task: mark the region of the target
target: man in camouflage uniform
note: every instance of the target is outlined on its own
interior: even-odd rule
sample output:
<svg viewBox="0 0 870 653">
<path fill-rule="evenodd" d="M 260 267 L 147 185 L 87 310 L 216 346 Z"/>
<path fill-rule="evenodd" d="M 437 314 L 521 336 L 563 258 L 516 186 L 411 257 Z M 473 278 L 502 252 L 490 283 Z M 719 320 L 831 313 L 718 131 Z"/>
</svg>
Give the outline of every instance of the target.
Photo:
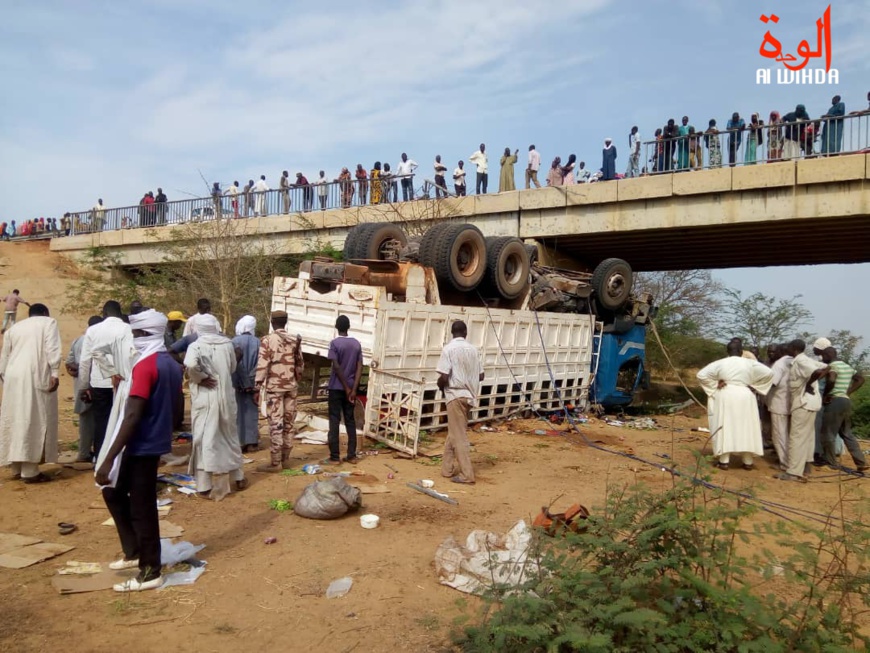
<svg viewBox="0 0 870 653">
<path fill-rule="evenodd" d="M 287 314 L 283 311 L 276 311 L 271 314 L 271 321 L 273 332 L 261 339 L 255 382 L 255 400 L 259 405 L 261 390 L 265 394 L 271 443 L 270 448 L 271 459 L 269 464 L 262 465 L 256 469 L 262 472 L 277 472 L 290 468 L 289 455 L 293 446 L 293 439 L 296 433 L 294 425 L 297 412 L 297 387 L 303 371 L 303 362 L 300 345 L 302 339 L 290 335 L 286 332 Z"/>
</svg>

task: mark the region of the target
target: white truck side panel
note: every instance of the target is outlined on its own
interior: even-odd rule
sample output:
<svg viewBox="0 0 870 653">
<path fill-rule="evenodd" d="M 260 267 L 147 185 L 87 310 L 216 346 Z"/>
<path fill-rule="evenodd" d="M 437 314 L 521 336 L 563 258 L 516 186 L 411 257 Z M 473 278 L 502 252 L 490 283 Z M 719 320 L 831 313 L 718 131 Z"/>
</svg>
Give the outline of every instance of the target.
<svg viewBox="0 0 870 653">
<path fill-rule="evenodd" d="M 351 335 L 361 340 L 365 365 L 389 374 L 372 376 L 368 390 L 368 406 L 365 433 L 377 439 L 385 438 L 377 423 L 384 421 L 388 403 L 397 412 L 392 421 L 401 421 L 403 414 L 415 413 L 419 419 L 419 428 L 430 428 L 446 421 L 446 410 L 436 384 L 436 368 L 443 346 L 451 339 L 450 326 L 456 320 L 464 320 L 468 327 L 468 340 L 480 349 L 486 377 L 482 384 L 477 408 L 472 411 L 472 421 L 480 421 L 505 416 L 530 405 L 543 410 L 559 408 L 559 393 L 563 400 L 582 407 L 586 405 L 590 381 L 595 318 L 587 315 L 516 310 L 400 303 L 391 301 L 383 288 L 344 284 L 326 292 L 319 292 L 305 279 L 275 278 L 272 310 L 285 310 L 288 314 L 288 331 L 302 334 L 304 353 L 326 356 L 334 331 L 335 318 L 340 314 L 348 315 L 351 323 Z M 398 379 L 405 379 L 400 394 L 420 392 L 422 396 L 413 398 L 414 410 L 399 407 L 395 389 Z M 403 424 L 402 438 L 413 438 L 416 453 L 416 429 Z M 383 400 L 383 408 L 377 409 L 378 399 Z"/>
</svg>

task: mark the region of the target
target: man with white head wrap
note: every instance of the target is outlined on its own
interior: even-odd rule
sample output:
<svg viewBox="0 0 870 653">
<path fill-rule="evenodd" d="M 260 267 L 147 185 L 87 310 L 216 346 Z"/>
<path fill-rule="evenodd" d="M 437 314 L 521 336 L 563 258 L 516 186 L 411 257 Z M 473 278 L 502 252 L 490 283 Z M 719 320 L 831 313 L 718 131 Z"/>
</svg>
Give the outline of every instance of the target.
<svg viewBox="0 0 870 653">
<path fill-rule="evenodd" d="M 233 384 L 237 407 L 237 420 L 238 436 L 243 452 L 258 451 L 259 436 L 258 429 L 258 407 L 254 400 L 254 390 L 259 348 L 259 341 L 255 335 L 257 321 L 252 315 L 244 315 L 237 323 L 235 329 L 236 336 L 232 340 L 236 353 L 238 363 L 233 376 Z"/>
<path fill-rule="evenodd" d="M 231 340 L 220 332 L 220 325 L 213 315 L 205 314 L 200 316 L 197 325 L 198 339 L 189 346 L 183 361 L 190 381 L 191 416 L 193 439 L 189 469 L 189 474 L 195 475 L 198 493 L 210 493 L 211 499 L 220 500 L 229 492 L 229 480 L 235 481 L 237 490 L 245 489 L 246 483 L 242 467 L 242 454 L 237 431 L 237 411 L 232 382 L 232 375 L 237 365 L 235 350 Z"/>
<path fill-rule="evenodd" d="M 161 455 L 171 452 L 173 409 L 180 393 L 182 374 L 177 362 L 166 352 L 164 339 L 167 317 L 161 313 L 150 309 L 129 317 L 136 352 L 130 378 L 122 381 L 118 389 L 105 445 L 100 452 L 95 476 L 97 484 L 102 487 L 103 497 L 116 525 L 124 554 L 123 558 L 109 565 L 116 570 L 139 567 L 139 575 L 114 586 L 115 591 L 124 592 L 153 589 L 162 586 L 161 553 L 156 496 L 157 473 Z"/>
</svg>

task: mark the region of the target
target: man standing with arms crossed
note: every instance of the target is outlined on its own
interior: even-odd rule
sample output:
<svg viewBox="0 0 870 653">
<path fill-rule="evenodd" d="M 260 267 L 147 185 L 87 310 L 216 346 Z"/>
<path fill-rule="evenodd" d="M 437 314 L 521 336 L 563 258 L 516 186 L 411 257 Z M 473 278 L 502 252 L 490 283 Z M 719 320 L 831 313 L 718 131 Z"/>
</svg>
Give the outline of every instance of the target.
<svg viewBox="0 0 870 653">
<path fill-rule="evenodd" d="M 466 341 L 467 327 L 463 321 L 455 321 L 451 328 L 453 339 L 444 347 L 437 367 L 438 377 L 437 384 L 444 394 L 448 418 L 448 434 L 442 461 L 442 476 L 450 478 L 453 483 L 474 484 L 476 479 L 470 457 L 470 445 L 467 433 L 467 426 L 471 408 L 475 406 L 480 384 L 484 377 L 480 356 L 476 347 Z"/>
<path fill-rule="evenodd" d="M 356 451 L 357 443 L 354 407 L 362 370 L 362 348 L 358 340 L 348 336 L 350 322 L 347 316 L 339 314 L 335 326 L 339 336 L 331 341 L 327 357 L 333 362 L 328 387 L 329 430 L 328 439 L 330 453 L 329 464 L 337 464 L 341 463 L 339 432 L 340 422 L 343 414 L 348 437 L 347 456 L 345 461 L 352 464 L 358 462 Z"/>
<path fill-rule="evenodd" d="M 301 336 L 292 337 L 286 332 L 287 314 L 283 311 L 275 311 L 270 315 L 273 332 L 261 339 L 255 382 L 255 391 L 254 400 L 259 405 L 261 391 L 265 393 L 270 436 L 270 462 L 256 468 L 261 472 L 276 473 L 290 468 L 289 455 L 292 449 L 295 432 L 296 406 L 298 383 L 304 368 L 301 350 Z"/>
</svg>

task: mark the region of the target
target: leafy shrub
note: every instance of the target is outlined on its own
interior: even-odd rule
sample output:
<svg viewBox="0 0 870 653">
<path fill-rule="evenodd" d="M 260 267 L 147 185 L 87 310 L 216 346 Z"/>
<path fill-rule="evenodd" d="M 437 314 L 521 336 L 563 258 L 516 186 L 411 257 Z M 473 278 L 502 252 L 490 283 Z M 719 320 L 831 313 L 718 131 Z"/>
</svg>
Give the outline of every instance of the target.
<svg viewBox="0 0 870 653">
<path fill-rule="evenodd" d="M 817 531 L 804 526 L 793 531 L 780 520 L 758 519 L 750 530 L 746 524 L 757 510 L 754 504 L 681 480 L 665 493 L 653 493 L 641 485 L 610 494 L 604 512 L 591 517 L 584 532 L 551 540 L 539 535 L 532 555 L 542 571 L 519 592 L 490 597 L 481 621 L 454 634 L 454 642 L 461 651 L 476 652 L 617 653 L 626 652 L 751 652 L 844 651 L 870 644 L 870 638 L 860 636 L 857 621 L 862 608 L 870 607 L 870 574 L 867 567 L 870 530 L 863 524 L 835 527 L 833 520 Z M 779 546 L 778 557 L 763 547 L 763 536 Z"/>
</svg>

